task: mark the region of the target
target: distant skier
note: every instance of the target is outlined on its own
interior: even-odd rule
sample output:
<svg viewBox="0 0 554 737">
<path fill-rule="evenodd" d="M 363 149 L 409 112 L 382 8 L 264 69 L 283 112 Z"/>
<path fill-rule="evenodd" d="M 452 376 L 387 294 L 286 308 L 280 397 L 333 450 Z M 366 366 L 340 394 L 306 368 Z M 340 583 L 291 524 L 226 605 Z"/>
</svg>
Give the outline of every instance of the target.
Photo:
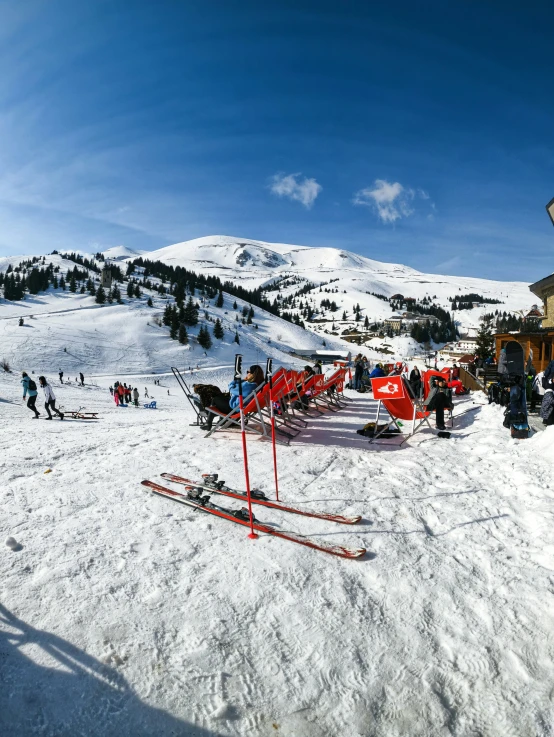
<svg viewBox="0 0 554 737">
<path fill-rule="evenodd" d="M 19 326 L 23 326 L 24 325 L 24 321 L 23 317 L 20 317 L 19 320 Z"/>
<path fill-rule="evenodd" d="M 84 386 L 84 375 L 81 371 L 79 375 L 80 381 L 81 386 Z"/>
<path fill-rule="evenodd" d="M 109 389 L 111 395 L 113 398 L 114 391 L 113 386 L 110 386 Z"/>
<path fill-rule="evenodd" d="M 135 407 L 138 407 L 139 405 L 139 392 L 137 388 L 135 387 L 133 390 L 133 398 Z"/>
<path fill-rule="evenodd" d="M 147 387 L 145 387 L 145 391 L 144 396 L 145 398 L 149 398 L 149 396 L 148 392 Z"/>
<path fill-rule="evenodd" d="M 38 419 L 40 415 L 35 406 L 38 394 L 36 383 L 30 378 L 26 372 L 22 372 L 22 378 L 21 383 L 23 387 L 23 400 L 28 396 L 27 407 L 35 413 L 33 419 Z"/>
<path fill-rule="evenodd" d="M 52 416 L 50 410 L 51 408 L 58 417 L 62 420 L 64 419 L 64 414 L 62 413 L 56 408 L 55 403 L 56 399 L 53 391 L 50 385 L 44 376 L 40 376 L 39 381 L 40 385 L 43 389 L 46 401 L 44 405 L 47 413 L 47 420 L 52 420 Z"/>
<path fill-rule="evenodd" d="M 62 370 L 59 371 L 59 375 L 60 383 L 64 384 L 63 383 L 63 375 L 64 375 Z"/>
</svg>

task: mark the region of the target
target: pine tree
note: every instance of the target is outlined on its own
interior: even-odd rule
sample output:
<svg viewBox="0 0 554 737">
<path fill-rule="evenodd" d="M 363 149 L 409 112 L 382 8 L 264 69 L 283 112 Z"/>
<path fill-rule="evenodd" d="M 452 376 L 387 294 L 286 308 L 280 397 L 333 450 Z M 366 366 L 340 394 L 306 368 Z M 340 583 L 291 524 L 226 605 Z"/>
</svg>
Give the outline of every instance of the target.
<svg viewBox="0 0 554 737">
<path fill-rule="evenodd" d="M 193 326 L 198 323 L 198 310 L 193 301 L 192 296 L 189 296 L 189 298 L 184 309 L 184 321 L 186 325 Z"/>
<path fill-rule="evenodd" d="M 28 289 L 31 295 L 37 294 L 40 290 L 40 274 L 38 269 L 33 268 L 30 273 L 28 277 Z"/>
<path fill-rule="evenodd" d="M 95 302 L 99 304 L 104 304 L 106 301 L 106 294 L 103 287 L 102 288 L 101 284 L 96 292 L 96 297 Z"/>
<path fill-rule="evenodd" d="M 347 315 L 346 311 L 343 311 L 342 320 L 345 321 L 347 320 Z"/>
<path fill-rule="evenodd" d="M 170 333 L 170 337 L 174 340 L 178 338 L 179 328 L 180 326 L 176 307 L 173 307 L 171 312 Z"/>
<path fill-rule="evenodd" d="M 85 294 L 86 290 L 85 291 L 85 287 L 83 284 L 80 289 L 80 294 Z"/>
<path fill-rule="evenodd" d="M 211 337 L 207 328 L 203 324 L 199 330 L 198 337 L 198 344 L 206 350 L 212 347 L 212 342 Z"/>
<path fill-rule="evenodd" d="M 223 327 L 219 318 L 217 318 L 213 329 L 213 334 L 215 338 L 221 340 L 224 336 L 224 332 Z"/>
<path fill-rule="evenodd" d="M 216 302 L 215 306 L 221 309 L 224 305 L 224 299 L 222 290 L 220 288 L 219 293 Z"/>
<path fill-rule="evenodd" d="M 74 293 L 77 291 L 77 287 L 75 277 L 73 273 L 70 279 L 69 288 L 70 292 Z"/>
<path fill-rule="evenodd" d="M 117 285 L 118 284 L 114 284 L 112 291 L 113 300 L 117 302 L 118 304 L 122 304 L 121 292 L 120 291 Z"/>
<path fill-rule="evenodd" d="M 64 292 L 66 288 L 66 283 L 64 278 L 63 275 L 62 275 L 60 279 L 60 287 Z"/>
<path fill-rule="evenodd" d="M 134 291 L 134 295 L 136 298 L 140 298 L 141 297 L 141 293 L 140 288 L 138 282 L 135 286 Z"/>
<path fill-rule="evenodd" d="M 369 323 L 369 319 L 367 315 L 366 315 L 364 323 L 364 327 L 365 329 L 369 329 L 370 324 Z"/>
<path fill-rule="evenodd" d="M 236 311 L 237 307 L 237 303 L 235 300 L 233 304 L 233 309 L 235 309 Z"/>
<path fill-rule="evenodd" d="M 111 304 L 113 303 L 113 293 L 111 288 L 108 292 L 107 297 L 107 301 L 110 305 Z"/>
<path fill-rule="evenodd" d="M 187 345 L 189 341 L 188 334 L 186 328 L 186 327 L 182 322 L 179 327 L 178 334 L 178 341 L 183 345 Z"/>
<path fill-rule="evenodd" d="M 170 304 L 168 303 L 165 308 L 164 311 L 162 321 L 163 325 L 168 326 L 171 324 L 171 316 L 172 312 Z"/>
<path fill-rule="evenodd" d="M 134 286 L 132 282 L 130 280 L 127 287 L 127 295 L 130 299 L 131 298 L 134 296 Z"/>
<path fill-rule="evenodd" d="M 250 324 L 252 321 L 252 320 L 255 316 L 254 310 L 252 306 L 251 305 L 249 311 L 248 315 L 250 319 Z"/>
<path fill-rule="evenodd" d="M 59 285 L 58 281 L 57 276 L 54 276 L 53 279 L 53 285 L 54 289 L 57 289 Z"/>
<path fill-rule="evenodd" d="M 147 301 L 147 305 L 150 307 L 153 307 L 153 302 L 151 297 L 149 297 Z"/>
<path fill-rule="evenodd" d="M 235 332 L 234 342 L 239 345 L 240 345 L 240 341 L 239 337 L 238 332 Z"/>
<path fill-rule="evenodd" d="M 476 355 L 483 360 L 489 357 L 494 351 L 494 340 L 491 321 L 484 319 L 481 323 L 477 336 L 476 345 Z"/>
</svg>

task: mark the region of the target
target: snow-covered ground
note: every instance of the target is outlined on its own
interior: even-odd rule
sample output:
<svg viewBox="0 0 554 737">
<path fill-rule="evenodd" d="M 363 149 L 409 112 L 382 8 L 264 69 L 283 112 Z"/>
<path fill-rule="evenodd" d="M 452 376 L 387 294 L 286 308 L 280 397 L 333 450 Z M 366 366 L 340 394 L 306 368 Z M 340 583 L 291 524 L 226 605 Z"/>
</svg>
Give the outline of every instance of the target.
<svg viewBox="0 0 554 737">
<path fill-rule="evenodd" d="M 191 411 L 171 378 L 162 376 L 159 388 L 147 377 L 107 376 L 86 387 L 53 385 L 62 406 L 100 411 L 99 422 L 33 420 L 22 402 L 18 375 L 0 373 L 0 466 L 2 482 L 0 533 L 0 734 L 55 736 L 220 735 L 306 737 L 417 737 L 424 736 L 545 737 L 553 731 L 554 623 L 554 494 L 553 427 L 527 441 L 513 441 L 501 424 L 501 408 L 486 405 L 461 417 L 449 442 L 423 432 L 401 448 L 371 445 L 354 431 L 368 418 L 370 399 L 356 394 L 349 408 L 314 420 L 290 447 L 278 448 L 282 500 L 309 508 L 362 514 L 365 522 L 352 528 L 257 508 L 257 518 L 325 541 L 365 546 L 370 552 L 360 561 L 342 560 L 268 536 L 249 541 L 245 529 L 150 495 L 139 482 L 167 470 L 194 477 L 205 471 L 218 472 L 234 486 L 244 486 L 240 438 L 229 434 L 207 439 L 193 426 Z M 106 387 L 115 378 L 150 389 L 160 409 L 115 408 Z M 251 482 L 272 495 L 271 447 L 262 441 L 249 442 Z M 222 384 L 229 378 L 229 369 L 213 367 L 212 378 Z M 10 534 L 21 547 L 13 552 L 1 542 Z"/>
</svg>

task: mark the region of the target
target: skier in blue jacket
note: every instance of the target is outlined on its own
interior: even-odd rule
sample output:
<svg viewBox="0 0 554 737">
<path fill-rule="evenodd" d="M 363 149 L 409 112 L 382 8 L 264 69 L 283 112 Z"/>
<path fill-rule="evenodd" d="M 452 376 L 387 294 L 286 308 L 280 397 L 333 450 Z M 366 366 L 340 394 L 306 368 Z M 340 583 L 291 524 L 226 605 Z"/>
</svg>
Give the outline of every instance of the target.
<svg viewBox="0 0 554 737">
<path fill-rule="evenodd" d="M 22 372 L 22 377 L 21 384 L 23 388 L 23 401 L 28 396 L 27 407 L 35 413 L 33 419 L 38 419 L 40 415 L 35 406 L 38 394 L 36 383 L 30 378 L 26 372 Z"/>
<path fill-rule="evenodd" d="M 223 395 L 219 396 L 213 396 L 211 405 L 222 413 L 226 415 L 233 409 L 238 408 L 240 400 L 239 397 L 239 380 L 233 379 L 229 385 L 229 389 L 230 397 L 228 398 Z M 242 381 L 242 395 L 245 399 L 264 382 L 264 375 L 262 369 L 257 365 L 252 365 L 247 373 L 244 381 Z M 207 422 L 202 429 L 211 430 L 215 415 L 209 411 Z"/>
</svg>

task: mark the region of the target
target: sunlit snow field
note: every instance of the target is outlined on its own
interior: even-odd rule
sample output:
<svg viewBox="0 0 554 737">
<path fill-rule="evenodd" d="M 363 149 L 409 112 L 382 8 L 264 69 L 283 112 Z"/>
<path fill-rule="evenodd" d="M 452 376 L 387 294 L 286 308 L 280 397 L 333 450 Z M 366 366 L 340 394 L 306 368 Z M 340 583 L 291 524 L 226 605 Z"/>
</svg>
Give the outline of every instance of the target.
<svg viewBox="0 0 554 737">
<path fill-rule="evenodd" d="M 219 472 L 232 486 L 244 487 L 240 439 L 229 433 L 209 439 L 189 424 L 195 418 L 172 377 L 160 376 L 161 386 L 135 373 L 94 378 L 97 387 L 62 386 L 50 375 L 60 403 L 70 409 L 81 406 L 100 412 L 99 422 L 33 420 L 22 402 L 18 375 L 0 374 L 1 541 L 11 534 L 22 546 L 16 551 L 0 547 L 0 733 L 19 735 L 256 735 L 378 737 L 438 735 L 545 736 L 552 732 L 554 546 L 552 528 L 554 505 L 553 427 L 527 441 L 513 441 L 501 424 L 501 408 L 485 405 L 461 418 L 449 442 L 423 432 L 401 448 L 375 447 L 355 433 L 368 416 L 369 398 L 353 393 L 354 403 L 339 413 L 315 419 L 290 447 L 278 448 L 282 500 L 309 508 L 363 515 L 363 523 L 353 528 L 257 508 L 257 518 L 322 540 L 366 547 L 369 553 L 360 561 L 342 560 L 274 538 L 247 539 L 247 530 L 151 495 L 139 482 L 169 471 L 196 478 L 203 472 Z M 106 388 L 114 378 L 136 384 L 158 400 L 158 410 L 115 407 Z M 272 496 L 271 446 L 262 441 L 249 442 L 251 482 Z M 230 377 L 229 367 L 214 370 L 211 377 L 223 386 Z M 221 497 L 219 503 L 241 505 Z"/>
</svg>

